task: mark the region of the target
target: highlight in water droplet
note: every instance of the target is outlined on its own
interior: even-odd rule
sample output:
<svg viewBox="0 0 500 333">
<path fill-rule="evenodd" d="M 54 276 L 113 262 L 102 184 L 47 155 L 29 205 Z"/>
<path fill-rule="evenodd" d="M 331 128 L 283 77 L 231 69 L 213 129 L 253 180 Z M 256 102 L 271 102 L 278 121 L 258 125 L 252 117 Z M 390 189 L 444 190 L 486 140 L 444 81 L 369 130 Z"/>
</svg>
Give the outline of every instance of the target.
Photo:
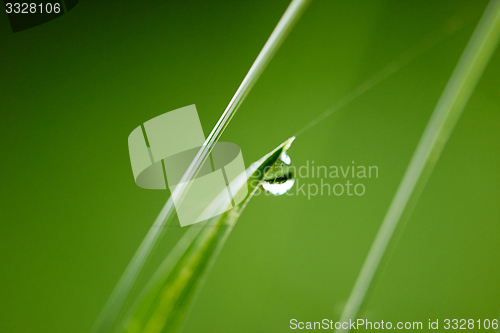
<svg viewBox="0 0 500 333">
<path fill-rule="evenodd" d="M 291 163 L 291 158 L 286 154 L 286 150 L 285 152 L 284 150 L 280 157 L 281 161 L 288 165 L 292 164 Z"/>
<path fill-rule="evenodd" d="M 285 193 L 290 189 L 292 188 L 295 182 L 295 179 L 289 179 L 282 183 L 274 183 L 266 182 L 262 183 L 262 187 L 268 192 L 274 195 L 281 195 Z"/>
</svg>

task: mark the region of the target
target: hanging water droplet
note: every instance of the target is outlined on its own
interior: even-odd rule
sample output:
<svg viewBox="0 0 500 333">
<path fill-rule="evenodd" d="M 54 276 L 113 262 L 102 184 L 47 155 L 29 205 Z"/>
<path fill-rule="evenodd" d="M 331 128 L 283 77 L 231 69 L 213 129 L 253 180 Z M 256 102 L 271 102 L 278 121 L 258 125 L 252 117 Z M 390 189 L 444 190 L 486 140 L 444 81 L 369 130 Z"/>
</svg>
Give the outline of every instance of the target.
<svg viewBox="0 0 500 333">
<path fill-rule="evenodd" d="M 290 165 L 291 161 L 290 157 L 286 153 L 286 151 L 284 151 L 281 156 L 279 161 L 269 172 L 266 177 L 262 182 L 262 187 L 269 193 L 276 195 L 281 195 L 287 192 L 293 186 L 295 182 L 293 169 Z"/>
</svg>

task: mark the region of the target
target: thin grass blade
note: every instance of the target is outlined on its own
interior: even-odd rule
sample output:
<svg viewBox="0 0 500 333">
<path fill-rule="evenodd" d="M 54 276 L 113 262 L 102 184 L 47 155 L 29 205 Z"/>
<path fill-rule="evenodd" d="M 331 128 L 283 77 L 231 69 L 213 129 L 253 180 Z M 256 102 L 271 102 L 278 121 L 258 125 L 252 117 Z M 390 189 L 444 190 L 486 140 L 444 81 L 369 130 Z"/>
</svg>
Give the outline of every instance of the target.
<svg viewBox="0 0 500 333">
<path fill-rule="evenodd" d="M 202 285 L 207 274 L 240 215 L 256 191 L 261 181 L 272 172 L 290 146 L 294 138 L 291 138 L 255 163 L 243 174 L 235 180 L 239 187 L 249 186 L 250 194 L 241 206 L 237 206 L 207 221 L 202 225 L 194 224 L 186 233 L 155 274 L 144 290 L 137 304 L 132 308 L 118 332 L 142 333 L 178 332 L 181 327 L 196 296 Z M 230 202 L 221 200 L 218 204 L 228 206 Z M 235 188 L 234 183 L 230 187 Z"/>
<path fill-rule="evenodd" d="M 153 249 L 173 217 L 174 213 L 174 205 L 172 197 L 178 198 L 178 203 L 182 200 L 192 179 L 196 177 L 199 171 L 208 158 L 214 146 L 218 141 L 239 107 L 270 61 L 307 7 L 311 0 L 292 0 L 288 7 L 254 62 L 223 113 L 183 176 L 174 192 L 162 209 L 122 275 L 99 315 L 92 329 L 92 333 L 106 333 L 110 331 L 115 323 L 129 294 L 146 262 L 150 256 Z"/>
<path fill-rule="evenodd" d="M 451 133 L 485 68 L 498 44 L 500 33 L 500 0 L 492 0 L 487 7 L 463 53 L 438 102 L 407 169 L 374 241 L 351 293 L 340 320 L 342 322 L 356 319 L 360 308 L 365 300 L 368 291 L 396 227 L 401 220 L 408 217 L 416 203 Z M 337 331 L 348 332 L 350 328 Z"/>
</svg>

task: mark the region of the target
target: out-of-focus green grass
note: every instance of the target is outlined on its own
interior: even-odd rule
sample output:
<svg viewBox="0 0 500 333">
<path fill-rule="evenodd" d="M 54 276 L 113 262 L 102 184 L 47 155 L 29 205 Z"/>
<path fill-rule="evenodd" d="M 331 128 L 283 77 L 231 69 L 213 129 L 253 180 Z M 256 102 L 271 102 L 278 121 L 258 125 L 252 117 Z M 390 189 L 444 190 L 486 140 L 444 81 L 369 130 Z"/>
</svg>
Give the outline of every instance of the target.
<svg viewBox="0 0 500 333">
<path fill-rule="evenodd" d="M 108 2 L 84 1 L 61 18 L 33 29 L 12 35 L 5 15 L 0 20 L 1 59 L 0 138 L 2 185 L 0 193 L 0 248 L 2 268 L 0 276 L 0 332 L 87 332 L 169 193 L 139 189 L 134 183 L 129 162 L 126 137 L 139 124 L 169 110 L 195 103 L 206 133 L 212 128 L 289 2 Z M 291 156 L 296 167 L 314 160 L 316 165 L 378 165 L 379 178 L 366 180 L 366 194 L 361 197 L 318 196 L 308 200 L 302 196 L 254 197 L 220 255 L 190 315 L 185 332 L 280 332 L 289 330 L 289 320 L 336 319 L 435 104 L 486 3 L 485 1 L 447 1 L 416 3 L 393 1 L 314 1 L 255 86 L 221 140 L 239 144 L 247 165 L 297 130 L 383 66 L 443 24 L 451 16 L 467 5 L 471 23 L 333 116 L 297 138 Z M 498 87 L 500 67 L 496 51 L 438 163 L 409 222 L 383 270 L 364 315 L 371 320 L 413 321 L 434 318 L 497 318 L 500 307 L 500 275 L 499 166 L 500 121 Z M 166 254 L 184 230 L 174 228 L 159 251 Z M 303 183 L 319 183 L 319 179 L 299 179 Z"/>
</svg>

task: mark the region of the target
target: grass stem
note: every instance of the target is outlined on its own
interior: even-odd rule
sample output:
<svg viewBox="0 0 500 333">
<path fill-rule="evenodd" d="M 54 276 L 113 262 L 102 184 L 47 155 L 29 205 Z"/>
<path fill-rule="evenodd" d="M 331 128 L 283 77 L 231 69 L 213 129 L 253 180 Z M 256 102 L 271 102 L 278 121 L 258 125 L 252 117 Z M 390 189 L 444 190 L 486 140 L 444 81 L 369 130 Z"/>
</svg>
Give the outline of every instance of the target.
<svg viewBox="0 0 500 333">
<path fill-rule="evenodd" d="M 173 197 L 181 201 L 189 186 L 190 180 L 194 179 L 209 156 L 214 146 L 221 136 L 244 99 L 260 76 L 272 58 L 311 0 L 293 0 L 290 4 L 275 28 L 248 72 L 219 120 L 181 179 L 174 192 L 164 206 L 122 275 L 105 305 L 94 325 L 92 333 L 109 332 L 113 326 L 139 274 L 157 242 L 173 215 L 174 210 Z"/>
<path fill-rule="evenodd" d="M 467 45 L 435 108 L 396 193 L 394 197 L 373 243 L 345 307 L 340 320 L 342 322 L 356 319 L 360 308 L 364 302 L 368 291 L 393 234 L 402 217 L 407 217 L 416 203 L 452 131 L 493 53 L 497 46 L 500 34 L 500 0 L 491 0 L 486 9 Z M 348 333 L 349 329 L 339 331 Z"/>
</svg>

